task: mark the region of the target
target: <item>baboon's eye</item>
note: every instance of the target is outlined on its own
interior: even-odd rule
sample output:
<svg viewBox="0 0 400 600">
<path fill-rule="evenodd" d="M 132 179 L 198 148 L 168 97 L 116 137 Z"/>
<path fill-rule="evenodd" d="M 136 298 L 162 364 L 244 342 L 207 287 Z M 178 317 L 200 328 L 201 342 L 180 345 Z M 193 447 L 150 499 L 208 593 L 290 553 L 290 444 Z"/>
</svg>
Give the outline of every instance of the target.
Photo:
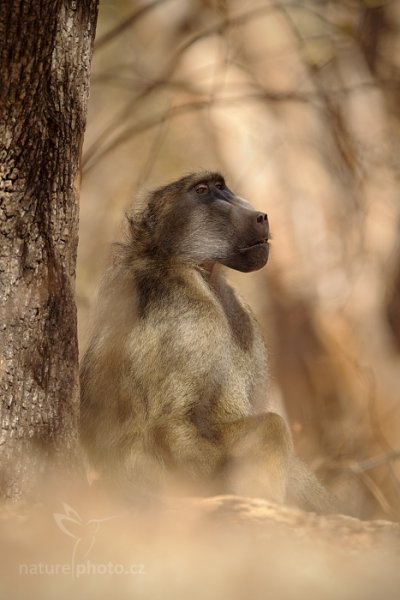
<svg viewBox="0 0 400 600">
<path fill-rule="evenodd" d="M 215 185 L 216 188 L 221 190 L 225 189 L 225 186 L 223 182 L 216 182 Z"/>
<path fill-rule="evenodd" d="M 207 185 L 203 183 L 200 183 L 196 185 L 195 188 L 196 193 L 200 194 L 204 194 L 204 193 L 208 192 L 208 187 Z"/>
</svg>

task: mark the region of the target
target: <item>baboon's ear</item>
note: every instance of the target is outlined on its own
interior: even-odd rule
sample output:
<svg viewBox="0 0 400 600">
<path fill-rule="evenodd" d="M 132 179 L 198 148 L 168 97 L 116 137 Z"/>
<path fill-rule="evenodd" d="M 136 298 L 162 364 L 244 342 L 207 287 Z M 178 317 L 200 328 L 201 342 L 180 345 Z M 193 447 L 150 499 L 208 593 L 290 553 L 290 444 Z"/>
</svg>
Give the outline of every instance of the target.
<svg viewBox="0 0 400 600">
<path fill-rule="evenodd" d="M 126 220 L 128 224 L 128 226 L 131 230 L 133 228 L 134 222 L 135 221 L 134 216 L 130 213 L 126 212 L 125 215 Z"/>
</svg>

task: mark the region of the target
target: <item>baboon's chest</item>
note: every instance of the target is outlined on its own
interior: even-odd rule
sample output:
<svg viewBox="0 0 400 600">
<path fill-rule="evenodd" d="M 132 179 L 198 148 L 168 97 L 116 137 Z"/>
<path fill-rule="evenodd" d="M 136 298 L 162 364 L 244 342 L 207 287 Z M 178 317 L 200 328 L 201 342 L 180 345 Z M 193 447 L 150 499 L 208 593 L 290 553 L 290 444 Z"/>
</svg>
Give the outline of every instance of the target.
<svg viewBox="0 0 400 600">
<path fill-rule="evenodd" d="M 196 416 L 200 405 L 203 412 L 206 404 L 207 414 L 219 405 L 225 410 L 234 418 L 248 413 L 255 402 L 256 390 L 265 374 L 265 364 L 264 347 L 258 325 L 245 303 L 237 296 L 232 288 L 223 280 L 213 287 L 195 270 L 164 278 L 163 285 L 159 284 L 150 289 L 146 282 L 147 299 L 130 346 L 132 362 L 136 379 L 140 380 L 148 398 L 162 396 L 162 401 L 154 403 L 163 405 L 172 401 L 183 406 L 194 404 Z"/>
<path fill-rule="evenodd" d="M 218 355 L 222 357 L 216 368 L 226 369 L 227 377 L 225 384 L 225 396 L 230 399 L 229 404 L 236 404 L 241 411 L 243 407 L 253 407 L 257 404 L 260 386 L 265 388 L 266 378 L 266 363 L 265 348 L 260 329 L 250 310 L 228 285 L 218 293 L 218 301 L 222 309 L 224 317 L 223 335 L 219 341 Z"/>
</svg>

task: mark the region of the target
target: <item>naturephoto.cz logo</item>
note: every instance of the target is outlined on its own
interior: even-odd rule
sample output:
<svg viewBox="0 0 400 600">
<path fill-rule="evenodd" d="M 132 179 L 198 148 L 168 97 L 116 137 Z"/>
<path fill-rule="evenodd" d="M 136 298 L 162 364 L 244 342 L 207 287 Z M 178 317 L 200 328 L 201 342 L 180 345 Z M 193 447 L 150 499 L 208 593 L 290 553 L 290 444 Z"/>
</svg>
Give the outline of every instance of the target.
<svg viewBox="0 0 400 600">
<path fill-rule="evenodd" d="M 125 564 L 108 561 L 103 563 L 93 562 L 87 558 L 94 545 L 102 523 L 115 519 L 119 515 L 115 515 L 100 519 L 91 519 L 84 521 L 80 516 L 77 511 L 67 504 L 63 504 L 64 513 L 53 513 L 54 520 L 60 530 L 67 536 L 73 539 L 70 562 L 62 563 L 50 563 L 46 562 L 24 563 L 19 564 L 19 575 L 65 575 L 77 578 L 87 575 L 145 575 L 145 564 L 137 563 Z"/>
</svg>

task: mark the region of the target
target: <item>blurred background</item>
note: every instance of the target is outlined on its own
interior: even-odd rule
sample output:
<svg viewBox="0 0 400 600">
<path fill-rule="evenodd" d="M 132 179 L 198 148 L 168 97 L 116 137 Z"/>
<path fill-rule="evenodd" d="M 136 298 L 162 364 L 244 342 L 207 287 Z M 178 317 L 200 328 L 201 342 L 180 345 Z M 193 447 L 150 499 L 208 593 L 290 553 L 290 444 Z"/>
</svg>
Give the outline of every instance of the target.
<svg viewBox="0 0 400 600">
<path fill-rule="evenodd" d="M 286 414 L 298 452 L 338 495 L 349 512 L 365 518 L 400 519 L 400 1 L 391 0 L 284 1 L 256 0 L 101 0 L 93 64 L 90 103 L 84 150 L 77 284 L 79 336 L 81 354 L 87 342 L 98 283 L 110 259 L 110 244 L 121 237 L 123 214 L 135 200 L 153 188 L 197 169 L 221 170 L 229 187 L 269 215 L 273 239 L 270 261 L 263 271 L 249 274 L 229 272 L 229 279 L 250 303 L 262 327 L 269 352 L 271 383 L 266 393 L 272 406 Z"/>
</svg>

